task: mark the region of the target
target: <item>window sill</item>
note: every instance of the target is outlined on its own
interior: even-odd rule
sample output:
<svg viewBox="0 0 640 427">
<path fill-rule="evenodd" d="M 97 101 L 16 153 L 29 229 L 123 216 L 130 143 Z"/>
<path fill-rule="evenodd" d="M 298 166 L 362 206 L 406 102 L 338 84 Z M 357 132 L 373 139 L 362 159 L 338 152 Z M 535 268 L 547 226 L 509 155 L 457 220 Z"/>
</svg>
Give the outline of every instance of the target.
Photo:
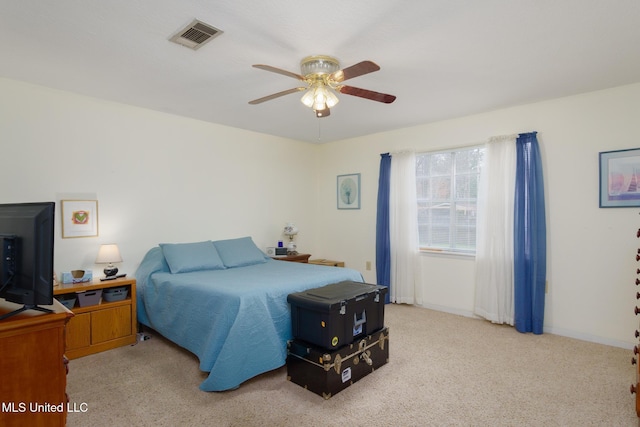
<svg viewBox="0 0 640 427">
<path fill-rule="evenodd" d="M 419 253 L 423 255 L 436 256 L 458 257 L 460 258 L 475 259 L 475 253 L 469 253 L 455 252 L 437 249 L 424 248 L 420 248 Z"/>
</svg>

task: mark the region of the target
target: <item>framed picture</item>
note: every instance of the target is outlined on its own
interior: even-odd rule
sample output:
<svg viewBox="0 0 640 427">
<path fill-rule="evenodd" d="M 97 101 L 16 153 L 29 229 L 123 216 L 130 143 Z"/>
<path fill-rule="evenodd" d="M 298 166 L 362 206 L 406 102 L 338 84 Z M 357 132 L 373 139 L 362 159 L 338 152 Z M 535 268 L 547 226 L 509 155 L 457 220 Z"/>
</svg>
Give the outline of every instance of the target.
<svg viewBox="0 0 640 427">
<path fill-rule="evenodd" d="M 62 238 L 93 237 L 98 236 L 98 204 L 97 200 L 61 200 L 61 206 L 62 228 Z"/>
<path fill-rule="evenodd" d="M 640 148 L 605 152 L 599 152 L 599 168 L 600 172 L 599 195 L 599 205 L 601 208 L 610 207 L 640 207 Z"/>
<path fill-rule="evenodd" d="M 360 209 L 360 175 L 358 172 L 357 174 L 337 175 L 337 209 Z"/>
</svg>

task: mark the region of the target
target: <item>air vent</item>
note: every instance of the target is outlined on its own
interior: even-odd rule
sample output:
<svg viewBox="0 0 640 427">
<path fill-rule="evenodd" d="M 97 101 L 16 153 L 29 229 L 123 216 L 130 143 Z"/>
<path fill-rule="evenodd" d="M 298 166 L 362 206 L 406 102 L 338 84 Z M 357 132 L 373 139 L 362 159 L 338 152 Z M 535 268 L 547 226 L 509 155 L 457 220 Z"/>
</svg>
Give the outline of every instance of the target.
<svg viewBox="0 0 640 427">
<path fill-rule="evenodd" d="M 220 34 L 222 34 L 222 31 L 198 20 L 194 20 L 191 24 L 174 34 L 169 40 L 190 48 L 196 50 Z"/>
</svg>

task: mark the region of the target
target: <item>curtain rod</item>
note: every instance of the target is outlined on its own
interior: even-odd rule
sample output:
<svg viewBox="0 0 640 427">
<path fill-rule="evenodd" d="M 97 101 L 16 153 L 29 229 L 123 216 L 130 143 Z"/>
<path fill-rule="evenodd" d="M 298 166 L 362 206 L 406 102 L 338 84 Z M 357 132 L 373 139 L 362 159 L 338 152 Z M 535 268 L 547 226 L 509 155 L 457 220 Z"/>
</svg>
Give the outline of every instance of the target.
<svg viewBox="0 0 640 427">
<path fill-rule="evenodd" d="M 390 151 L 380 154 L 399 154 L 409 152 L 419 153 L 424 152 L 433 152 L 453 150 L 457 149 L 474 147 L 483 145 L 492 140 L 513 137 L 518 138 L 521 134 L 529 132 L 521 132 L 519 133 L 508 134 L 493 136 L 491 136 L 482 141 L 479 142 L 462 144 L 443 147 L 435 147 L 415 149 L 416 148 L 403 149 L 394 151 Z"/>
</svg>

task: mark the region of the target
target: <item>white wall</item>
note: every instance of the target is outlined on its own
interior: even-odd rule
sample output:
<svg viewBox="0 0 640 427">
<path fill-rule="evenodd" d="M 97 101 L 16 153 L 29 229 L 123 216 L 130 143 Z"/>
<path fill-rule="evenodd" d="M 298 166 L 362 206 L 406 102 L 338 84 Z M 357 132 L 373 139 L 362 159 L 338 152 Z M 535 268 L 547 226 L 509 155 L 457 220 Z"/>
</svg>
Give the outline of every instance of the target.
<svg viewBox="0 0 640 427">
<path fill-rule="evenodd" d="M 82 267 L 100 273 L 101 267 L 93 263 L 100 243 L 117 242 L 125 260 L 120 269 L 132 275 L 147 250 L 161 242 L 193 241 L 251 235 L 259 246 L 269 246 L 282 237 L 280 231 L 285 222 L 292 219 L 300 228 L 299 247 L 314 256 L 341 260 L 364 274 L 366 281 L 375 282 L 375 227 L 377 186 L 380 153 L 411 148 L 426 150 L 479 143 L 491 136 L 537 130 L 542 150 L 546 182 L 549 238 L 548 287 L 545 322 L 546 331 L 631 348 L 638 320 L 632 311 L 635 305 L 635 253 L 640 244 L 634 233 L 640 226 L 639 209 L 598 209 L 598 152 L 639 147 L 640 84 L 632 85 L 338 142 L 314 145 L 245 131 L 90 98 L 0 78 L 0 203 L 90 197 L 99 200 L 100 237 L 62 240 L 57 229 L 55 266 L 58 272 Z M 421 261 L 425 306 L 467 315 L 473 311 L 473 259 L 423 254 Z M 362 173 L 362 210 L 336 210 L 336 175 Z M 366 261 L 372 262 L 372 270 L 365 270 Z"/>
<path fill-rule="evenodd" d="M 367 261 L 372 261 L 374 269 L 364 272 L 366 280 L 375 282 L 375 233 L 377 186 L 380 154 L 411 148 L 421 151 L 475 144 L 497 135 L 537 131 L 543 157 L 547 205 L 548 247 L 548 291 L 546 302 L 545 329 L 551 332 L 630 348 L 634 342 L 633 331 L 637 328 L 638 320 L 633 312 L 636 303 L 635 268 L 635 253 L 640 244 L 634 233 L 640 226 L 639 208 L 599 209 L 598 204 L 598 152 L 640 147 L 640 119 L 640 84 L 627 86 L 482 114 L 327 144 L 322 147 L 318 178 L 319 196 L 318 214 L 323 220 L 318 222 L 317 245 L 325 258 L 341 258 L 350 266 L 363 270 Z M 422 255 L 421 260 L 424 306 L 469 315 L 473 312 L 474 290 L 474 259 L 435 255 Z M 338 211 L 335 207 L 335 178 L 339 173 L 362 173 L 362 209 L 358 211 Z"/>
<path fill-rule="evenodd" d="M 99 275 L 103 266 L 94 264 L 99 243 L 118 242 L 124 260 L 119 270 L 133 275 L 146 251 L 161 242 L 179 242 L 230 238 L 251 235 L 260 247 L 272 246 L 282 237 L 281 230 L 287 221 L 294 220 L 302 230 L 310 230 L 313 216 L 314 194 L 308 190 L 313 182 L 313 173 L 309 173 L 314 146 L 307 144 L 132 107 L 0 78 L 0 202 L 21 202 L 85 198 L 97 199 L 99 204 L 99 238 L 61 239 L 60 208 L 57 202 L 55 269 L 59 272 L 74 269 L 91 269 Z M 309 241 L 303 232 L 298 240 L 303 247 Z"/>
</svg>

